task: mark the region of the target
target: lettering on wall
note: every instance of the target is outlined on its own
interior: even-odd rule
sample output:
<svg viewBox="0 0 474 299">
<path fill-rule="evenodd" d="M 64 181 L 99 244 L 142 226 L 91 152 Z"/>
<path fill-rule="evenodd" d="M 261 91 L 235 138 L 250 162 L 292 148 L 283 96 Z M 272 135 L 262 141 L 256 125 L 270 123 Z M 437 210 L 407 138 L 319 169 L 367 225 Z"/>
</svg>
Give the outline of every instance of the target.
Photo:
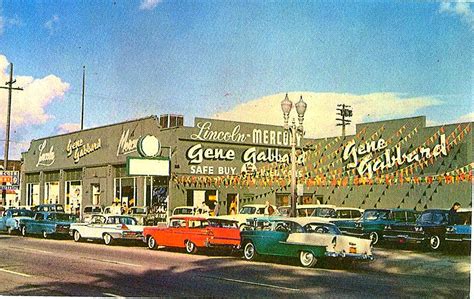
<svg viewBox="0 0 474 299">
<path fill-rule="evenodd" d="M 198 134 L 191 134 L 191 139 L 203 141 L 226 142 L 232 142 L 241 143 L 246 141 L 247 137 L 250 137 L 250 134 L 246 134 L 240 133 L 240 125 L 235 126 L 232 131 L 226 131 L 212 130 L 212 122 L 201 122 L 196 125 L 199 130 Z"/>
<path fill-rule="evenodd" d="M 347 168 L 355 168 L 361 176 L 367 173 L 370 179 L 375 171 L 393 168 L 396 165 L 400 166 L 406 163 L 409 164 L 415 161 L 418 162 L 421 160 L 426 159 L 435 158 L 441 155 L 447 156 L 446 141 L 445 135 L 443 133 L 440 137 L 439 144 L 436 144 L 432 149 L 428 147 L 419 147 L 410 152 L 402 154 L 400 146 L 395 147 L 394 152 L 390 149 L 385 149 L 388 145 L 384 139 L 369 142 L 356 146 L 355 141 L 351 140 L 345 147 L 343 153 L 343 161 L 349 160 L 351 162 L 347 164 Z M 373 160 L 373 154 L 385 150 L 384 153 L 379 157 Z"/>
<path fill-rule="evenodd" d="M 125 130 L 127 131 L 123 131 L 117 148 L 117 151 L 116 156 L 129 154 L 137 151 L 138 143 L 139 140 L 141 136 L 138 136 L 138 137 L 134 139 L 130 138 L 130 129 Z"/>
<path fill-rule="evenodd" d="M 67 147 L 66 146 L 67 157 L 71 157 L 72 156 L 74 163 L 78 163 L 82 157 L 83 157 L 91 153 L 96 151 L 101 148 L 101 140 L 99 137 L 96 142 L 88 143 L 84 143 L 82 139 L 78 139 L 73 141 L 70 138 Z"/>
<path fill-rule="evenodd" d="M 47 152 L 46 150 L 47 144 L 47 140 L 44 140 L 38 147 L 39 154 L 38 155 L 38 160 L 36 164 L 36 167 L 41 166 L 51 166 L 55 161 L 55 155 L 54 148 L 52 145 Z"/>
</svg>

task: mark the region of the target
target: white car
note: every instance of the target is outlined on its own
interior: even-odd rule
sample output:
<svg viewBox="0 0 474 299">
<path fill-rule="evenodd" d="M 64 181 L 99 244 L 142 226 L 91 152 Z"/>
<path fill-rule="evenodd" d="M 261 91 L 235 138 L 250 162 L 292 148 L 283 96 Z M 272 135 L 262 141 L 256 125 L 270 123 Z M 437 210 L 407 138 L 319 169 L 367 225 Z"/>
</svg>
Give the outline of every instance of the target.
<svg viewBox="0 0 474 299">
<path fill-rule="evenodd" d="M 70 226 L 70 234 L 76 242 L 78 242 L 83 239 L 98 239 L 103 240 L 106 245 L 110 245 L 117 240 L 142 240 L 143 226 L 139 225 L 137 221 L 134 217 L 121 215 L 105 215 L 101 214 L 99 215 L 92 215 L 90 223 L 72 223 Z"/>
<path fill-rule="evenodd" d="M 337 207 L 333 205 L 318 205 L 311 208 L 311 213 L 309 213 L 310 209 L 308 208 L 305 212 L 299 209 L 298 210 L 298 217 L 296 218 L 301 218 L 303 222 L 308 223 L 313 221 L 326 222 L 331 222 L 335 220 L 354 220 L 359 219 L 362 215 L 363 211 L 362 209 L 346 207 Z"/>
<path fill-rule="evenodd" d="M 103 210 L 101 206 L 97 205 L 87 205 L 84 207 L 83 214 L 83 221 L 86 222 L 90 222 L 92 215 L 101 214 L 103 213 Z"/>
<path fill-rule="evenodd" d="M 214 218 L 233 220 L 238 221 L 239 227 L 247 223 L 247 220 L 250 220 L 256 217 L 269 216 L 281 216 L 280 213 L 275 206 L 272 205 L 274 212 L 272 215 L 265 215 L 265 204 L 249 204 L 241 207 L 238 214 L 232 215 L 228 215 L 218 216 Z"/>
<path fill-rule="evenodd" d="M 197 207 L 191 206 L 179 206 L 175 208 L 174 208 L 171 216 L 202 216 L 207 217 L 209 216 L 209 212 L 203 211 L 203 209 Z"/>
</svg>

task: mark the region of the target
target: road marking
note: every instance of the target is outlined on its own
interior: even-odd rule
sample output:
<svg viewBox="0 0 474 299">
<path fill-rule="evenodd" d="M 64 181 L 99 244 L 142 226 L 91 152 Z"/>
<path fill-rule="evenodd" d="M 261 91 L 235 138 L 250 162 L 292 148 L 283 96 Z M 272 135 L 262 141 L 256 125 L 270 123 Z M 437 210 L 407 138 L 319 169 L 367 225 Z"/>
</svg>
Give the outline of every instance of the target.
<svg viewBox="0 0 474 299">
<path fill-rule="evenodd" d="M 26 248 L 10 246 L 8 247 L 12 249 L 17 249 L 19 250 L 33 252 L 40 253 L 53 254 L 53 252 L 37 249 Z"/>
<path fill-rule="evenodd" d="M 96 261 L 108 263 L 122 265 L 137 267 L 142 267 L 142 265 L 129 263 L 116 261 L 112 260 L 102 259 L 97 259 L 83 256 L 80 258 L 84 259 Z"/>
<path fill-rule="evenodd" d="M 125 297 L 110 293 L 104 293 L 102 294 L 110 297 L 121 298 L 125 298 Z"/>
<path fill-rule="evenodd" d="M 226 281 L 240 283 L 245 284 L 252 285 L 269 288 L 279 289 L 293 291 L 300 291 L 300 289 L 291 288 L 280 286 L 262 283 L 253 282 L 249 281 L 235 279 L 220 277 L 204 275 L 198 275 L 205 278 L 209 278 L 214 279 Z"/>
<path fill-rule="evenodd" d="M 19 272 L 17 272 L 5 269 L 0 268 L 0 271 L 3 272 L 4 272 L 17 275 L 25 277 L 31 277 L 31 275 Z"/>
</svg>

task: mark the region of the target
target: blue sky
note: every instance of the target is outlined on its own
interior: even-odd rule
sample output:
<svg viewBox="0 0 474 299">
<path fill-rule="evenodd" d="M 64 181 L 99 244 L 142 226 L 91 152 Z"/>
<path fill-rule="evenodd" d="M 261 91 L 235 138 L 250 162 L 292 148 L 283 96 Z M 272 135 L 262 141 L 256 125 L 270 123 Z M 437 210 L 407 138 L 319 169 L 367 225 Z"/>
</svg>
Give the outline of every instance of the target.
<svg viewBox="0 0 474 299">
<path fill-rule="evenodd" d="M 41 109 L 34 111 L 28 119 L 14 122 L 13 155 L 17 157 L 30 139 L 56 134 L 79 123 L 82 71 L 83 64 L 87 71 L 85 126 L 91 127 L 154 114 L 171 113 L 184 114 L 186 125 L 191 125 L 194 117 L 224 117 L 247 120 L 237 108 L 251 102 L 258 106 L 258 100 L 274 96 L 274 110 L 278 111 L 281 94 L 287 92 L 309 94 L 309 105 L 316 114 L 321 95 L 331 95 L 335 109 L 336 102 L 350 95 L 359 103 L 357 120 L 366 121 L 425 114 L 430 124 L 440 124 L 472 119 L 474 5 L 466 3 L 391 1 L 156 1 L 0 1 L 0 54 L 15 65 L 15 75 L 34 78 L 26 83 L 41 82 L 40 90 L 49 89 L 50 93 L 30 92 L 39 95 L 30 97 L 14 113 L 26 113 L 28 101 L 38 101 Z M 388 113 L 381 104 L 379 110 L 365 110 L 375 99 L 397 104 L 416 103 L 412 108 Z M 314 135 L 330 135 L 334 132 L 329 128 Z M 0 122 L 4 125 L 4 104 L 0 109 Z M 0 100 L 6 101 L 6 92 L 0 91 Z M 261 122 L 282 122 L 274 117 Z M 3 79 L 9 70 L 0 70 Z M 0 141 L 4 135 L 3 126 L 0 130 Z M 26 97 L 19 92 L 13 98 Z M 36 113 L 43 116 L 33 122 Z M 364 106 L 364 99 L 373 99 Z M 373 96 L 388 93 L 387 97 Z M 3 155 L 3 140 L 0 146 Z"/>
</svg>

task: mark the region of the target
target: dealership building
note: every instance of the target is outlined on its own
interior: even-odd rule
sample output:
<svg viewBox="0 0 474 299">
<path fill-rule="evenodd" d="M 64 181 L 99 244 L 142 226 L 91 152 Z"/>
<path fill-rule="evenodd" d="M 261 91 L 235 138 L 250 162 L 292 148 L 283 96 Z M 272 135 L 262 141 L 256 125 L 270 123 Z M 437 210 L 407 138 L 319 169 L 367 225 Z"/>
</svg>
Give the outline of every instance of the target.
<svg viewBox="0 0 474 299">
<path fill-rule="evenodd" d="M 164 214 L 178 206 L 188 205 L 201 206 L 204 202 L 211 210 L 218 202 L 221 215 L 228 213 L 231 206 L 269 202 L 278 206 L 289 204 L 291 175 L 290 142 L 289 132 L 278 126 L 201 118 L 196 118 L 192 127 L 184 126 L 182 116 L 164 115 L 159 117 L 153 116 L 85 130 L 33 140 L 28 151 L 22 154 L 21 199 L 23 205 L 36 205 L 42 203 L 62 203 L 69 212 L 75 212 L 87 205 L 149 206 Z M 400 207 L 421 210 L 428 208 L 449 208 L 456 200 L 466 207 L 472 206 L 472 123 L 459 123 L 427 128 L 425 116 L 358 124 L 355 135 L 320 139 L 301 139 L 297 143 L 298 202 L 303 203 L 321 203 L 364 208 Z"/>
</svg>

